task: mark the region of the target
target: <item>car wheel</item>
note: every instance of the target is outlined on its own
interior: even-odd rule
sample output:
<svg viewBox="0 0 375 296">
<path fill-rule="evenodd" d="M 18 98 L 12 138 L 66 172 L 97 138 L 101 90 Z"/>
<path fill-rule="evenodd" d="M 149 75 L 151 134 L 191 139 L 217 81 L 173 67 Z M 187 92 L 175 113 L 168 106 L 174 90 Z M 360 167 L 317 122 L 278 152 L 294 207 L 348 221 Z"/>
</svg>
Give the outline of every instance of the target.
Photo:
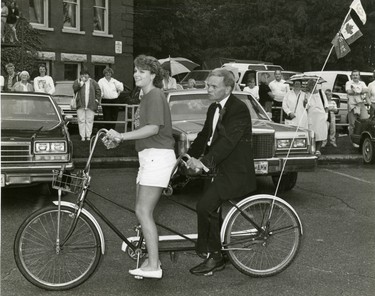
<svg viewBox="0 0 375 296">
<path fill-rule="evenodd" d="M 298 174 L 297 172 L 287 172 L 289 173 L 284 173 L 281 180 L 278 190 L 278 192 L 285 192 L 290 190 L 294 188 L 296 184 L 297 180 Z M 274 175 L 276 176 L 272 176 L 272 180 L 275 187 L 276 187 L 279 181 L 280 175 Z"/>
<path fill-rule="evenodd" d="M 375 163 L 375 144 L 373 143 L 369 137 L 366 137 L 363 142 L 362 145 L 362 152 L 363 160 L 365 164 L 370 164 Z"/>
</svg>

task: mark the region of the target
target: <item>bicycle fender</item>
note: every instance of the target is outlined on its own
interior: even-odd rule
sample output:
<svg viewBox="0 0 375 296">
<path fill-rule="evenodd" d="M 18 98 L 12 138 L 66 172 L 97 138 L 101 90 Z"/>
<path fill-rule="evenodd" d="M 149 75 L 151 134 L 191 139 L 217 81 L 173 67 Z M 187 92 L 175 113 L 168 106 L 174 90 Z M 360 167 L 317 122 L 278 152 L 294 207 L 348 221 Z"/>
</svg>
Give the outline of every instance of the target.
<svg viewBox="0 0 375 296">
<path fill-rule="evenodd" d="M 100 225 L 92 214 L 85 209 L 82 209 L 82 213 L 85 215 L 92 221 L 96 228 L 99 234 L 101 243 L 101 249 L 103 256 L 105 252 L 105 243 L 104 234 L 100 226 Z M 78 208 L 76 204 L 68 202 L 62 201 L 61 200 L 61 205 L 64 206 L 74 209 L 76 209 Z M 56 206 L 58 205 L 58 201 L 53 201 L 53 202 Z"/>
<path fill-rule="evenodd" d="M 244 199 L 237 203 L 237 207 L 240 207 L 249 201 L 253 200 L 264 199 L 276 200 L 281 203 L 288 207 L 295 215 L 297 217 L 298 221 L 301 231 L 301 235 L 303 235 L 303 230 L 301 221 L 297 213 L 291 205 L 284 200 L 276 196 L 267 194 L 257 194 L 259 195 L 250 196 Z M 237 209 L 233 206 L 229 212 L 227 214 L 223 222 L 221 229 L 220 238 L 221 236 L 221 242 L 224 242 L 225 230 L 229 222 L 230 217 L 232 216 Z"/>
</svg>

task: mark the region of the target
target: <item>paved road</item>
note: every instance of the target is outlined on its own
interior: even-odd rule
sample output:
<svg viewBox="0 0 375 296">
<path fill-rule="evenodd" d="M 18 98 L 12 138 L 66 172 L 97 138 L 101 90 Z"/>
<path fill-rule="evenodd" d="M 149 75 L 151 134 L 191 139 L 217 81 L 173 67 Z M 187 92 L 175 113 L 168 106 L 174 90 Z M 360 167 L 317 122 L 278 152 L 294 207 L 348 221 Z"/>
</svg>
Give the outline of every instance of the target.
<svg viewBox="0 0 375 296">
<path fill-rule="evenodd" d="M 28 283 L 16 268 L 13 258 L 12 249 L 14 235 L 22 220 L 32 211 L 49 203 L 53 199 L 40 196 L 37 188 L 2 190 L 1 275 L 1 296 L 52 295 L 214 295 L 328 295 L 364 296 L 373 295 L 375 288 L 375 218 L 375 167 L 357 165 L 319 167 L 315 173 L 300 173 L 296 188 L 289 193 L 279 194 L 297 210 L 303 222 L 305 234 L 301 251 L 295 262 L 285 272 L 270 278 L 252 278 L 239 273 L 229 263 L 225 270 L 207 278 L 189 275 L 188 269 L 198 263 L 199 259 L 191 252 L 179 253 L 177 264 L 171 261 L 168 254 L 162 254 L 161 258 L 165 275 L 162 281 L 144 280 L 139 282 L 128 275 L 127 270 L 134 267 L 134 262 L 125 254 L 120 251 L 121 241 L 104 227 L 106 237 L 107 252 L 99 268 L 92 278 L 82 285 L 72 290 L 58 293 L 43 291 Z M 134 200 L 134 181 L 136 169 L 127 169 L 109 169 L 93 170 L 93 189 L 108 195 L 114 199 L 132 207 Z M 195 232 L 195 215 L 179 208 L 164 199 L 159 205 L 155 215 L 158 220 L 172 224 L 183 232 Z M 103 210 L 112 216 L 117 225 L 129 235 L 133 235 L 132 227 L 136 220 L 128 214 L 123 214 L 109 206 L 105 205 Z M 198 188 L 190 188 L 186 194 L 181 194 L 177 198 L 191 205 L 195 203 L 200 192 Z M 268 178 L 259 178 L 259 192 L 273 193 L 273 185 Z M 64 199 L 72 199 L 68 196 Z"/>
</svg>

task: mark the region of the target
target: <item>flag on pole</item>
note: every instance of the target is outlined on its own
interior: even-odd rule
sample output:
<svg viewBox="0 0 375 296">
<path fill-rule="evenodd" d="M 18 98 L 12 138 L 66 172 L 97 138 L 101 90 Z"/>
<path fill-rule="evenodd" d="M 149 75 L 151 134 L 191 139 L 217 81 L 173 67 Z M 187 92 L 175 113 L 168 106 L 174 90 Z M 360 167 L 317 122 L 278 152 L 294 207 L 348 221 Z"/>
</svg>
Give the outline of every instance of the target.
<svg viewBox="0 0 375 296">
<path fill-rule="evenodd" d="M 341 33 L 337 33 L 331 43 L 334 45 L 336 54 L 338 59 L 342 58 L 343 57 L 349 53 L 351 51 L 349 46 L 345 39 L 342 35 Z"/>
<path fill-rule="evenodd" d="M 359 28 L 350 15 L 349 13 L 347 17 L 348 18 L 346 18 L 340 31 L 340 32 L 346 41 L 349 46 L 351 44 L 363 35 Z"/>
<path fill-rule="evenodd" d="M 360 0 L 354 0 L 350 6 L 350 8 L 354 10 L 355 11 L 362 22 L 364 24 L 365 24 L 367 19 L 366 14 Z"/>
</svg>

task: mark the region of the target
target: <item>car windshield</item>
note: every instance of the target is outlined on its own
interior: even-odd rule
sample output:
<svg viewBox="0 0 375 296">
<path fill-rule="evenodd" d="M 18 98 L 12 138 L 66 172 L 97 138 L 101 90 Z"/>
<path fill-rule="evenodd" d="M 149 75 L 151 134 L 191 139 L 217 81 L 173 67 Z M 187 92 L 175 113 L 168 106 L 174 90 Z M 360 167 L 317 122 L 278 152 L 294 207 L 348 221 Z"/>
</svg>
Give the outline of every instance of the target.
<svg viewBox="0 0 375 296">
<path fill-rule="evenodd" d="M 57 83 L 55 89 L 54 96 L 73 96 L 73 91 L 72 84 L 68 83 Z"/>
<path fill-rule="evenodd" d="M 59 124 L 61 120 L 54 106 L 49 97 L 45 96 L 34 96 L 18 95 L 16 96 L 3 94 L 1 98 L 1 129 L 13 129 L 34 130 L 43 126 L 43 129 L 51 128 Z"/>
<path fill-rule="evenodd" d="M 203 94 L 176 94 L 171 95 L 169 102 L 171 113 L 172 121 L 205 120 L 207 111 L 212 102 L 209 98 L 207 93 Z M 256 119 L 269 120 L 265 112 L 256 100 L 252 96 L 245 94 L 233 94 L 244 102 L 245 102 L 250 111 L 251 117 L 252 119 Z"/>
</svg>

